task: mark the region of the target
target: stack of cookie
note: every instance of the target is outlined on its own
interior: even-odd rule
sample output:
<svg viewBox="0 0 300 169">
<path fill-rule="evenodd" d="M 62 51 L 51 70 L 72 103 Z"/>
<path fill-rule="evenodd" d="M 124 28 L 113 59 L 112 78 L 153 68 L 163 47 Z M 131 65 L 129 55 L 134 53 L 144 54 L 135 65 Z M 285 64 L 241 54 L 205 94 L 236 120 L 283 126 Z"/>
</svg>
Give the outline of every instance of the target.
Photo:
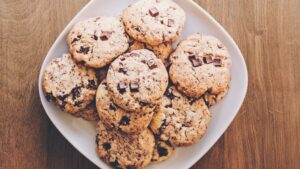
<svg viewBox="0 0 300 169">
<path fill-rule="evenodd" d="M 64 111 L 84 119 L 98 122 L 96 140 L 99 157 L 116 168 L 143 168 L 152 161 L 162 161 L 172 156 L 176 147 L 195 144 L 204 135 L 211 117 L 209 107 L 214 105 L 224 97 L 229 89 L 230 79 L 231 59 L 226 49 L 221 42 L 214 37 L 200 34 L 191 35 L 181 42 L 174 51 L 172 47 L 174 42 L 178 40 L 182 32 L 185 21 L 185 12 L 175 3 L 171 0 L 139 0 L 123 11 L 121 18 L 103 16 L 87 19 L 76 24 L 70 32 L 67 38 L 70 54 L 65 54 L 61 57 L 51 61 L 44 72 L 43 81 L 43 87 L 47 100 L 55 103 Z"/>
</svg>

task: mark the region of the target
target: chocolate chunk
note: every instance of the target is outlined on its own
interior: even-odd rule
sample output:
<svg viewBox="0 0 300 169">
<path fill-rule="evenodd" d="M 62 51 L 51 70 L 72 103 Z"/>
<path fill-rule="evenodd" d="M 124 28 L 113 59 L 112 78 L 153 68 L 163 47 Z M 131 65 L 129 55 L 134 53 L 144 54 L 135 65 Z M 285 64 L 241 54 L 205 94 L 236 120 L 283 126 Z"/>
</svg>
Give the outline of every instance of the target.
<svg viewBox="0 0 300 169">
<path fill-rule="evenodd" d="M 125 68 L 119 68 L 118 72 L 119 71 L 121 73 L 126 74 L 127 73 L 127 69 Z"/>
<path fill-rule="evenodd" d="M 207 106 L 210 107 L 216 103 L 216 95 L 214 95 L 207 93 L 209 94 L 205 94 L 204 97 L 204 101 Z"/>
<path fill-rule="evenodd" d="M 58 96 L 58 99 L 62 101 L 66 99 L 64 98 L 66 98 L 70 95 L 65 95 L 61 96 Z"/>
<path fill-rule="evenodd" d="M 117 110 L 117 106 L 113 103 L 112 102 L 109 106 L 109 109 L 116 111 Z"/>
<path fill-rule="evenodd" d="M 83 102 L 77 101 L 76 101 L 74 105 L 77 107 L 80 107 L 82 103 Z"/>
<path fill-rule="evenodd" d="M 150 60 L 146 62 L 148 63 L 147 64 L 150 69 L 158 68 L 157 67 L 157 66 L 154 60 Z"/>
<path fill-rule="evenodd" d="M 86 87 L 93 89 L 97 88 L 96 83 L 94 80 L 88 80 L 88 86 Z"/>
<path fill-rule="evenodd" d="M 102 147 L 103 145 L 103 147 L 106 151 L 110 149 L 111 148 L 111 144 L 109 143 L 103 143 Z"/>
<path fill-rule="evenodd" d="M 62 101 L 60 105 L 60 106 L 63 110 L 64 108 L 67 103 L 68 102 Z"/>
<path fill-rule="evenodd" d="M 70 43 L 73 43 L 79 40 L 78 38 L 74 38 L 72 42 Z"/>
<path fill-rule="evenodd" d="M 139 90 L 139 83 L 135 81 L 134 82 L 130 82 L 130 91 L 133 92 L 138 92 Z"/>
<path fill-rule="evenodd" d="M 73 89 L 73 92 L 72 90 L 73 95 L 72 99 L 74 100 L 79 97 L 80 97 L 81 89 L 80 87 L 77 87 Z"/>
<path fill-rule="evenodd" d="M 198 58 L 197 59 L 195 55 L 191 55 L 190 57 L 189 55 L 189 59 L 193 66 L 194 67 L 198 67 L 202 65 L 202 61 Z"/>
<path fill-rule="evenodd" d="M 143 101 L 139 102 L 139 103 L 142 107 L 150 105 L 149 103 L 145 102 L 141 102 Z"/>
<path fill-rule="evenodd" d="M 168 150 L 160 146 L 158 146 L 157 149 L 158 153 L 160 157 L 165 156 L 169 155 L 168 154 Z"/>
<path fill-rule="evenodd" d="M 55 101 L 55 98 L 52 93 L 46 93 L 45 98 L 46 96 L 47 101 L 51 102 L 49 101 Z"/>
<path fill-rule="evenodd" d="M 81 35 L 78 35 L 76 38 L 75 37 L 71 43 L 73 43 L 81 39 Z"/>
<path fill-rule="evenodd" d="M 120 121 L 120 125 L 125 125 L 123 126 L 129 125 L 130 121 L 131 120 L 127 117 L 125 116 L 124 115 Z"/>
<path fill-rule="evenodd" d="M 118 160 L 113 161 L 115 162 L 110 162 L 110 163 L 113 167 L 115 169 L 122 169 L 119 165 Z"/>
<path fill-rule="evenodd" d="M 214 58 L 213 61 L 215 67 L 221 67 L 222 65 L 222 60 L 219 58 Z"/>
<path fill-rule="evenodd" d="M 93 39 L 96 40 L 98 40 L 98 37 L 95 35 L 93 35 Z"/>
<path fill-rule="evenodd" d="M 159 15 L 159 13 L 158 9 L 154 7 L 155 8 L 151 8 L 149 11 L 149 14 L 153 17 L 155 17 Z"/>
<path fill-rule="evenodd" d="M 134 28 L 137 32 L 140 32 L 141 30 L 142 29 L 138 26 Z"/>
<path fill-rule="evenodd" d="M 104 33 L 103 31 L 100 37 L 100 38 L 102 41 L 106 41 L 111 37 L 112 33 L 113 32 L 104 31 Z"/>
<path fill-rule="evenodd" d="M 117 87 L 118 91 L 122 94 L 126 92 L 126 84 L 124 82 L 120 82 Z"/>
<path fill-rule="evenodd" d="M 204 56 L 203 59 L 203 60 L 205 64 L 209 64 L 213 62 L 212 55 L 213 54 L 208 54 Z"/>
<path fill-rule="evenodd" d="M 172 19 L 168 19 L 168 27 L 173 27 L 175 25 L 175 21 Z"/>
<path fill-rule="evenodd" d="M 77 52 L 79 53 L 88 54 L 88 53 L 90 49 L 90 47 L 85 47 L 81 46 L 79 51 Z"/>
<path fill-rule="evenodd" d="M 169 105 L 165 105 L 165 108 L 172 108 L 172 104 L 167 104 Z"/>
</svg>

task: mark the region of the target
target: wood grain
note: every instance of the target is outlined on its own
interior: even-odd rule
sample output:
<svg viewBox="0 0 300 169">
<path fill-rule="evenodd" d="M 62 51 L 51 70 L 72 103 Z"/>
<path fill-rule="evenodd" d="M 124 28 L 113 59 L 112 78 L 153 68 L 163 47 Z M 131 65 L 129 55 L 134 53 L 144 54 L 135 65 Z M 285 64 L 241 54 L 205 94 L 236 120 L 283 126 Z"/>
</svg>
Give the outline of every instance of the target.
<svg viewBox="0 0 300 169">
<path fill-rule="evenodd" d="M 300 165 L 300 67 L 299 55 L 300 51 L 300 0 L 195 0 L 224 26 L 236 41 L 244 55 L 249 70 L 249 90 L 245 101 L 238 115 L 226 132 L 208 153 L 196 164 L 191 168 L 196 169 L 209 168 L 248 169 L 284 169 L 298 169 Z M 70 145 L 51 123 L 45 113 L 39 100 L 37 83 L 39 70 L 43 60 L 52 44 L 59 34 L 76 13 L 89 1 L 86 0 L 0 0 L 0 59 L 2 63 L 0 69 L 0 168 L 7 169 L 90 169 L 97 168 Z"/>
</svg>

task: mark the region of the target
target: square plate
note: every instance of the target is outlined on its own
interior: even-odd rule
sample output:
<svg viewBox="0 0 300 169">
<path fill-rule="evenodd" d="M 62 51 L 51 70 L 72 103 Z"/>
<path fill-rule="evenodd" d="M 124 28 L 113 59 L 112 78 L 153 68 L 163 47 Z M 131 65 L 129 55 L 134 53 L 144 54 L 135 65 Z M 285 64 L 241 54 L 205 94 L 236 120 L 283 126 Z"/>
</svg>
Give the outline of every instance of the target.
<svg viewBox="0 0 300 169">
<path fill-rule="evenodd" d="M 213 35 L 220 39 L 226 46 L 232 58 L 232 80 L 231 87 L 227 96 L 217 105 L 210 109 L 213 116 L 206 134 L 198 143 L 192 146 L 181 148 L 177 148 L 174 155 L 169 159 L 164 162 L 152 164 L 146 168 L 151 169 L 158 169 L 165 168 L 180 169 L 189 168 L 201 158 L 214 144 L 224 132 L 233 120 L 242 104 L 247 91 L 248 78 L 247 69 L 242 55 L 237 45 L 227 32 L 207 12 L 191 0 L 175 0 L 185 11 L 187 15 L 187 20 L 182 37 L 199 32 Z M 47 64 L 53 59 L 62 56 L 62 54 L 68 52 L 66 41 L 67 33 L 76 22 L 92 17 L 104 15 L 112 15 L 117 16 L 125 8 L 136 0 L 110 0 L 109 2 L 105 0 L 91 0 L 73 19 L 59 36 L 49 51 L 42 65 L 39 77 L 39 93 L 42 104 L 47 114 L 52 122 L 61 133 L 75 148 L 96 165 L 103 169 L 111 168 L 98 158 L 96 150 L 95 137 L 96 133 L 95 128 L 96 123 L 87 122 L 81 119 L 75 118 L 68 114 L 64 113 L 51 103 L 47 102 L 43 94 L 42 87 L 42 75 Z"/>
</svg>

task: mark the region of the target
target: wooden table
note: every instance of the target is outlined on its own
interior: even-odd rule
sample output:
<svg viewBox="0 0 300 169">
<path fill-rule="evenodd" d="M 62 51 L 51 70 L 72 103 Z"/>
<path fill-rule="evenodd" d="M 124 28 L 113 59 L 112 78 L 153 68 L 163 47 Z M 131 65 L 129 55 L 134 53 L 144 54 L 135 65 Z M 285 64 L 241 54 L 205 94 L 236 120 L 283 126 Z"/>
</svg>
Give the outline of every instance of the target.
<svg viewBox="0 0 300 169">
<path fill-rule="evenodd" d="M 249 90 L 245 101 L 238 115 L 226 132 L 213 147 L 193 168 L 196 169 L 217 168 L 240 169 L 245 168 L 254 169 L 258 168 L 265 169 L 300 169 L 300 28 L 300 0 L 195 0 L 223 25 L 236 41 L 244 55 L 249 70 Z M 0 169 L 88 169 L 97 168 L 69 144 L 48 119 L 39 100 L 37 83 L 39 70 L 46 54 L 54 41 L 66 25 L 89 0 L 0 0 L 0 117 Z"/>
</svg>

